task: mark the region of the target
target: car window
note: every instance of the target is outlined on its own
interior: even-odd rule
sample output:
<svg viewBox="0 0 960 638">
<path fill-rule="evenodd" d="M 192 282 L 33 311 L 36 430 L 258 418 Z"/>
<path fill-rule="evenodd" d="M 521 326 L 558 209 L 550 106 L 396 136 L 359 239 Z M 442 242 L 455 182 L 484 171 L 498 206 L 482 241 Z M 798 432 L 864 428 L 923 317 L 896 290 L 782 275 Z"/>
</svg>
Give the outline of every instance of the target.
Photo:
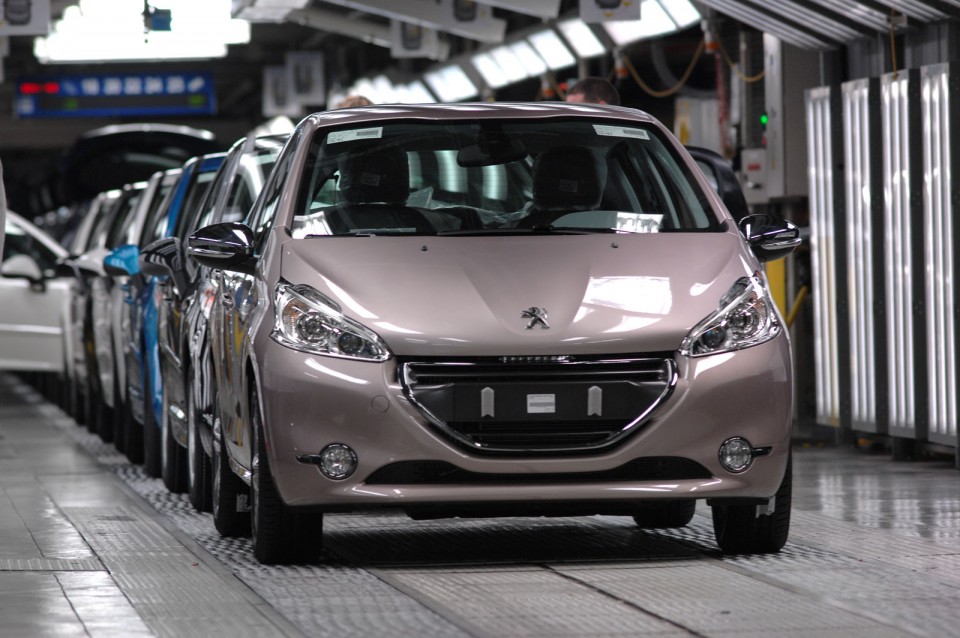
<svg viewBox="0 0 960 638">
<path fill-rule="evenodd" d="M 430 234 L 447 231 L 551 227 L 620 232 L 700 231 L 720 229 L 701 188 L 670 142 L 654 126 L 580 120 L 518 121 L 443 123 L 402 122 L 380 126 L 366 125 L 319 133 L 311 143 L 292 224 L 294 238 L 329 235 Z"/>
<path fill-rule="evenodd" d="M 118 203 L 109 227 L 107 231 L 107 237 L 105 241 L 105 246 L 111 249 L 119 247 L 124 241 L 127 229 L 132 221 L 133 214 L 137 207 L 143 192 L 142 187 L 135 191 L 124 193 Z"/>
<path fill-rule="evenodd" d="M 284 188 L 283 176 L 289 172 L 294 160 L 294 150 L 297 144 L 291 144 L 280 151 L 275 161 L 268 177 L 262 189 L 261 197 L 255 201 L 256 206 L 251 209 L 245 220 L 246 224 L 253 229 L 256 239 L 256 250 L 261 250 L 267 232 L 272 225 L 278 204 Z"/>
<path fill-rule="evenodd" d="M 48 272 L 56 266 L 57 256 L 53 251 L 10 220 L 7 220 L 5 226 L 5 237 L 1 262 L 18 255 L 26 255 L 31 257 L 37 262 L 42 272 Z"/>
</svg>

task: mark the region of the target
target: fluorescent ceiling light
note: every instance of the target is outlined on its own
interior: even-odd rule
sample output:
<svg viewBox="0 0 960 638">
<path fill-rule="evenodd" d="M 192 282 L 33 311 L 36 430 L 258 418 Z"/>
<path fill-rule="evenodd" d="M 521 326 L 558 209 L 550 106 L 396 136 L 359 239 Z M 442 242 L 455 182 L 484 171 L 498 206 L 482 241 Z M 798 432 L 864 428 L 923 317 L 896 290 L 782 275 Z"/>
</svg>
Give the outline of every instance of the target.
<svg viewBox="0 0 960 638">
<path fill-rule="evenodd" d="M 497 89 L 503 87 L 509 83 L 508 77 L 504 71 L 489 52 L 484 52 L 472 56 L 471 61 L 485 82 L 490 88 Z"/>
<path fill-rule="evenodd" d="M 373 78 L 372 83 L 377 96 L 378 96 L 377 103 L 388 104 L 397 102 L 396 91 L 392 82 L 388 79 L 386 75 L 380 75 Z"/>
<path fill-rule="evenodd" d="M 510 83 L 514 83 L 526 79 L 528 75 L 525 68 L 514 52 L 508 46 L 498 46 L 490 51 L 491 55 L 506 75 Z"/>
<path fill-rule="evenodd" d="M 546 64 L 550 70 L 555 70 L 571 66 L 576 63 L 576 59 L 557 34 L 557 33 L 550 29 L 531 34 L 527 39 Z"/>
<path fill-rule="evenodd" d="M 638 41 L 675 32 L 693 25 L 700 21 L 701 17 L 696 8 L 687 0 L 644 0 L 641 5 L 641 20 L 603 22 L 603 27 L 617 46 L 621 46 Z"/>
<path fill-rule="evenodd" d="M 602 55 L 606 53 L 606 49 L 587 24 L 582 20 L 577 18 L 559 22 L 558 26 L 565 39 L 574 49 L 578 58 L 585 59 Z"/>
<path fill-rule="evenodd" d="M 435 103 L 436 100 L 423 83 L 419 80 L 403 85 L 398 85 L 395 87 L 397 96 L 397 102 L 405 104 Z"/>
<path fill-rule="evenodd" d="M 425 78 L 430 87 L 442 102 L 455 102 L 477 97 L 478 89 L 459 65 L 453 64 L 425 74 Z"/>
<path fill-rule="evenodd" d="M 79 5 L 71 5 L 64 10 L 63 18 L 54 24 L 48 36 L 34 39 L 34 53 L 42 63 L 59 62 L 79 62 L 224 58 L 228 44 L 245 44 L 250 40 L 250 27 L 247 21 L 231 19 L 231 0 L 175 0 L 155 1 L 154 8 L 171 10 L 171 31 L 152 31 L 145 34 L 141 4 L 127 0 L 81 0 Z"/>
<path fill-rule="evenodd" d="M 529 76 L 539 76 L 547 72 L 547 67 L 544 61 L 527 41 L 522 40 L 509 45 L 509 46 L 526 70 Z"/>
<path fill-rule="evenodd" d="M 701 21 L 702 17 L 700 13 L 694 5 L 688 0 L 659 0 L 659 1 L 677 24 L 678 28 L 683 29 L 698 23 Z M 643 10 L 643 6 L 641 6 L 641 11 Z"/>
</svg>

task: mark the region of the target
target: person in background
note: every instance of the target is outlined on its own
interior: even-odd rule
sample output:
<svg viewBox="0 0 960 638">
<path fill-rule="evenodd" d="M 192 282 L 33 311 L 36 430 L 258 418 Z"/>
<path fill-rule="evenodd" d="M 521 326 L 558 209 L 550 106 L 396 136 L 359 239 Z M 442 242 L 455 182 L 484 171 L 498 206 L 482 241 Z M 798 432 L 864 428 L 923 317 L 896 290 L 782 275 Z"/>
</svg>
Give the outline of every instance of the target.
<svg viewBox="0 0 960 638">
<path fill-rule="evenodd" d="M 567 93 L 565 101 L 576 103 L 591 103 L 611 105 L 620 105 L 620 94 L 614 85 L 605 79 L 597 77 L 585 77 L 574 84 Z"/>
<path fill-rule="evenodd" d="M 338 109 L 373 105 L 372 101 L 364 96 L 360 95 L 350 95 L 341 100 L 334 108 Z"/>
<path fill-rule="evenodd" d="M 3 181 L 2 161 L 0 163 L 0 260 L 2 260 L 5 231 L 6 205 L 6 199 Z"/>
</svg>

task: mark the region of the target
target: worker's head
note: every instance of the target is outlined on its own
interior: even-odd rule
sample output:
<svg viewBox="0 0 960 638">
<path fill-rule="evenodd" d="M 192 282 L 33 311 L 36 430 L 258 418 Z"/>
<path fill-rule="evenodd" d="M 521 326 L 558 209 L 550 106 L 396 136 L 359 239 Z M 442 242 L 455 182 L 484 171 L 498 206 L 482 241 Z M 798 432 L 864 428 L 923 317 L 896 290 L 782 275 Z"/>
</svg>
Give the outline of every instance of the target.
<svg viewBox="0 0 960 638">
<path fill-rule="evenodd" d="M 620 105 L 620 98 L 619 93 L 614 85 L 605 79 L 597 77 L 587 77 L 580 80 L 567 92 L 566 101 L 577 103 L 590 103 L 614 105 Z"/>
</svg>

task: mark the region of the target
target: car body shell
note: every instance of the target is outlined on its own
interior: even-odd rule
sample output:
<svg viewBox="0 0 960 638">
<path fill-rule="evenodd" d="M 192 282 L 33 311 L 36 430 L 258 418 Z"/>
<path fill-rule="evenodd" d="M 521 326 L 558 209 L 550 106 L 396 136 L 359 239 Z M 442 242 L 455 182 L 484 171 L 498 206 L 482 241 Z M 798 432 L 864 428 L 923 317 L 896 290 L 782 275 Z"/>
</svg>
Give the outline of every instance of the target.
<svg viewBox="0 0 960 638">
<path fill-rule="evenodd" d="M 75 284 L 73 277 L 58 267 L 69 254 L 53 238 L 13 211 L 7 211 L 3 260 L 0 266 L 0 370 L 49 372 L 68 375 L 73 357 L 73 342 L 69 339 L 71 320 L 71 298 Z M 20 273 L 15 274 L 12 259 L 29 260 L 37 267 L 32 279 Z"/>
<path fill-rule="evenodd" d="M 249 482 L 254 465 L 253 409 L 261 412 L 272 479 L 287 506 L 333 511 L 385 506 L 468 515 L 513 504 L 525 511 L 570 507 L 581 513 L 615 513 L 647 499 L 770 499 L 783 479 L 789 455 L 793 384 L 789 336 L 782 330 L 762 344 L 716 355 L 688 356 L 679 351 L 685 336 L 713 311 L 734 282 L 761 272 L 762 264 L 689 154 L 654 118 L 633 109 L 575 104 L 463 104 L 454 106 L 375 107 L 307 116 L 291 137 L 264 192 L 277 192 L 272 224 L 255 235 L 255 258 L 238 267 L 224 267 L 208 327 L 213 355 L 220 434 L 233 471 Z M 372 127 L 392 118 L 414 121 L 571 120 L 650 127 L 670 143 L 708 203 L 716 232 L 470 236 L 387 236 L 294 238 L 291 229 L 311 138 L 327 127 Z M 405 366 L 438 363 L 465 366 L 512 357 L 524 362 L 560 357 L 561 365 L 647 360 L 661 361 L 671 388 L 653 408 L 608 445 L 562 451 L 485 449 L 460 440 L 419 402 Z M 281 281 L 309 285 L 343 309 L 344 314 L 374 330 L 393 354 L 385 362 L 361 361 L 304 352 L 278 343 L 275 286 Z M 343 481 L 324 477 L 313 460 L 330 444 L 346 445 L 357 452 L 357 470 Z M 746 472 L 734 473 L 721 467 L 718 450 L 727 438 L 742 436 L 763 452 Z M 547 382 L 526 392 L 528 420 L 537 421 L 533 400 L 546 395 L 559 406 L 566 396 Z M 521 310 L 549 307 L 549 328 L 532 324 Z M 664 468 L 678 458 L 692 467 L 624 475 L 640 466 Z M 262 193 L 250 217 L 267 204 Z M 251 407 L 252 389 L 261 402 Z"/>
<path fill-rule="evenodd" d="M 138 302 L 133 304 L 132 312 L 136 314 L 130 323 L 133 332 L 127 364 L 145 369 L 148 373 L 140 376 L 132 375 L 128 382 L 136 416 L 144 423 L 152 423 L 159 427 L 163 418 L 163 390 L 160 366 L 159 335 L 159 307 L 164 294 L 157 276 L 146 276 L 138 293 Z M 153 235 L 144 237 L 140 247 L 144 247 L 152 240 L 171 236 L 180 214 L 190 214 L 185 210 L 200 203 L 213 176 L 223 161 L 225 154 L 219 152 L 193 158 L 184 165 L 178 179 L 160 208 L 160 226 L 145 231 Z M 153 414 L 148 417 L 144 412 L 150 408 Z"/>
</svg>

